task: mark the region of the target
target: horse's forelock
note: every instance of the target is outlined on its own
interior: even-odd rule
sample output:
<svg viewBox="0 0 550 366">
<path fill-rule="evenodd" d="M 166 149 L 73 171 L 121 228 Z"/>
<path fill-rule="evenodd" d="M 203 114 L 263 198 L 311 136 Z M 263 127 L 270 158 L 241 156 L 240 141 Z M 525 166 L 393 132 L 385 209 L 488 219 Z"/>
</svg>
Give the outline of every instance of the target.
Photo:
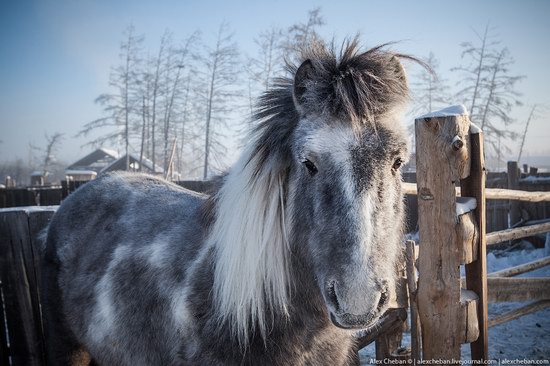
<svg viewBox="0 0 550 366">
<path fill-rule="evenodd" d="M 343 121 L 348 121 L 353 124 L 364 123 L 374 123 L 376 119 L 392 111 L 405 103 L 410 98 L 405 74 L 399 59 L 406 56 L 385 50 L 385 44 L 362 52 L 356 39 L 344 43 L 339 53 L 335 49 L 334 45 L 328 46 L 320 42 L 314 43 L 302 53 L 302 60 L 311 60 L 314 70 L 310 75 L 304 96 L 302 109 L 306 112 L 331 116 Z"/>
</svg>

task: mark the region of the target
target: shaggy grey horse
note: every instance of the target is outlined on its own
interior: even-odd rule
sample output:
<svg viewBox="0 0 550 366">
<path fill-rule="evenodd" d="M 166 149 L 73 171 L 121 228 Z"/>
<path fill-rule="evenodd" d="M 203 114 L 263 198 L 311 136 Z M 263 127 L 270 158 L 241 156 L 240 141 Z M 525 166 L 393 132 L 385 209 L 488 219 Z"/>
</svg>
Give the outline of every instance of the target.
<svg viewBox="0 0 550 366">
<path fill-rule="evenodd" d="M 408 158 L 407 142 L 396 115 L 408 98 L 408 86 L 399 55 L 380 47 L 361 52 L 356 40 L 344 44 L 339 52 L 318 42 L 304 51 L 300 67 L 288 66 L 292 78 L 282 79 L 261 97 L 255 118 L 258 122 L 240 159 L 219 182 L 218 188 L 209 196 L 197 194 L 148 175 L 119 173 L 104 175 L 80 188 L 62 203 L 49 226 L 43 263 L 43 306 L 50 364 L 151 365 L 342 365 L 358 363 L 353 330 L 372 327 L 388 307 L 402 235 L 403 217 L 400 165 Z"/>
</svg>

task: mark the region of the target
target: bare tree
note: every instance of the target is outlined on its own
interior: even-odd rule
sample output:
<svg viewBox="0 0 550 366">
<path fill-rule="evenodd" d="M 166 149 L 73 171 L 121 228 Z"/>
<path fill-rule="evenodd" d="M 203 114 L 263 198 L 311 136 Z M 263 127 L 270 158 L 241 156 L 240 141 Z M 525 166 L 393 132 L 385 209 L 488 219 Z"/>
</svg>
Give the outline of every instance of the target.
<svg viewBox="0 0 550 366">
<path fill-rule="evenodd" d="M 247 58 L 248 88 L 249 107 L 251 114 L 254 106 L 254 101 L 260 93 L 267 90 L 274 79 L 283 75 L 285 71 L 285 59 L 291 61 L 297 57 L 300 50 L 312 41 L 320 38 L 317 30 L 325 24 L 319 7 L 309 11 L 306 22 L 293 24 L 284 30 L 277 27 L 272 27 L 260 33 L 254 40 L 257 46 L 257 50 L 256 54 Z"/>
<path fill-rule="evenodd" d="M 500 42 L 491 33 L 491 29 L 487 26 L 483 35 L 476 34 L 479 44 L 475 45 L 469 41 L 462 44 L 463 50 L 462 56 L 468 64 L 451 69 L 461 73 L 461 88 L 455 96 L 461 98 L 464 103 L 470 106 L 471 119 L 480 125 L 485 132 L 486 140 L 494 153 L 501 149 L 510 150 L 505 144 L 501 146 L 501 139 L 517 139 L 517 134 L 508 127 L 514 122 L 510 115 L 513 107 L 521 105 L 519 98 L 520 94 L 517 90 L 517 84 L 525 76 L 510 75 L 510 66 L 514 62 L 507 48 L 500 46 Z"/>
<path fill-rule="evenodd" d="M 252 100 L 255 99 L 257 92 L 267 91 L 274 78 L 281 75 L 283 71 L 284 59 L 282 50 L 283 34 L 281 28 L 273 27 L 260 33 L 254 40 L 257 47 L 257 54 L 253 57 L 248 57 L 248 64 L 247 69 L 249 80 L 249 95 L 251 111 L 253 103 Z"/>
<path fill-rule="evenodd" d="M 50 175 L 59 175 L 59 169 L 62 165 L 58 160 L 56 155 L 63 139 L 63 133 L 55 133 L 49 136 L 46 132 L 45 137 L 45 146 L 42 147 L 29 143 L 30 153 L 30 158 L 29 167 L 34 168 L 34 170 L 39 170 L 45 179 Z"/>
<path fill-rule="evenodd" d="M 488 23 L 482 36 L 475 29 L 474 32 L 478 39 L 479 45 L 475 45 L 471 42 L 464 42 L 460 45 L 463 49 L 461 57 L 466 58 L 470 63 L 465 66 L 459 66 L 452 69 L 452 71 L 459 71 L 464 75 L 463 82 L 465 85 L 457 94 L 466 94 L 470 99 L 470 116 L 474 117 L 476 110 L 479 93 L 482 88 L 482 83 L 486 76 L 485 75 L 488 70 L 488 66 L 489 60 L 493 54 L 494 48 L 498 46 L 500 42 L 496 41 L 491 34 L 491 29 Z"/>
<path fill-rule="evenodd" d="M 446 83 L 446 79 L 442 79 L 439 75 L 439 62 L 432 51 L 424 61 L 427 67 L 421 67 L 418 73 L 413 76 L 411 83 L 414 105 L 412 112 L 414 114 L 423 114 L 448 104 L 451 99 L 448 91 L 449 89 Z"/>
<path fill-rule="evenodd" d="M 20 185 L 27 185 L 30 181 L 30 176 L 33 169 L 30 165 L 25 163 L 22 159 L 18 158 L 10 161 L 0 162 L 0 184 L 6 183 L 6 178 L 8 177 Z"/>
<path fill-rule="evenodd" d="M 55 133 L 49 137 L 47 134 L 45 135 L 46 141 L 46 146 L 44 150 L 42 169 L 45 176 L 51 166 L 57 162 L 56 154 L 63 138 L 63 133 Z"/>
<path fill-rule="evenodd" d="M 228 130 L 227 119 L 235 107 L 235 102 L 240 94 L 237 88 L 239 64 L 239 52 L 236 44 L 233 40 L 233 35 L 230 31 L 228 23 L 223 22 L 219 28 L 215 47 L 206 49 L 206 53 L 202 58 L 203 69 L 200 73 L 202 77 L 202 85 L 199 95 L 204 102 L 204 152 L 203 179 L 208 178 L 211 155 L 217 153 L 223 153 L 225 148 L 222 142 L 223 136 L 223 129 Z"/>
<path fill-rule="evenodd" d="M 541 114 L 541 107 L 540 105 L 534 104 L 531 109 L 527 119 L 522 137 L 517 160 L 519 164 L 520 163 L 526 138 L 530 123 L 533 120 L 540 118 Z M 542 109 L 544 109 L 544 105 L 543 107 Z"/>
<path fill-rule="evenodd" d="M 147 113 L 149 117 L 148 119 L 148 123 L 150 130 L 151 151 L 150 156 L 154 168 L 156 164 L 156 157 L 157 153 L 156 149 L 157 137 L 156 133 L 157 129 L 158 104 L 162 94 L 161 77 L 163 72 L 162 67 L 165 63 L 166 54 L 168 53 L 172 39 L 172 35 L 170 31 L 166 30 L 161 38 L 159 49 L 156 58 L 149 60 L 149 67 L 148 76 L 151 80 L 151 87 L 150 94 L 147 96 L 150 98 L 149 103 L 149 107 Z"/>
<path fill-rule="evenodd" d="M 180 47 L 171 49 L 166 60 L 164 84 L 165 91 L 164 96 L 164 113 L 163 117 L 164 173 L 168 171 L 168 160 L 171 149 L 170 144 L 177 138 L 177 125 L 175 125 L 173 120 L 178 108 L 178 104 L 187 105 L 187 98 L 189 98 L 189 91 L 191 80 L 191 74 L 194 68 L 191 62 L 196 55 L 194 51 L 194 46 L 199 40 L 199 33 L 195 32 L 183 41 Z"/>
<path fill-rule="evenodd" d="M 104 127 L 114 127 L 114 130 L 90 142 L 89 144 L 95 145 L 110 141 L 123 140 L 124 147 L 126 155 L 126 169 L 129 170 L 129 150 L 133 117 L 138 114 L 136 111 L 141 104 L 141 100 L 137 99 L 138 91 L 136 80 L 138 79 L 140 62 L 140 52 L 144 37 L 135 35 L 135 28 L 131 25 L 126 29 L 125 33 L 126 39 L 121 43 L 119 56 L 122 62 L 119 66 L 112 70 L 110 77 L 110 86 L 114 89 L 113 93 L 106 93 L 101 95 L 96 99 L 96 103 L 100 104 L 103 108 L 105 116 L 90 122 L 86 124 L 77 136 L 86 136 L 93 130 Z"/>
<path fill-rule="evenodd" d="M 318 7 L 308 12 L 308 20 L 304 23 L 298 23 L 289 27 L 287 31 L 287 38 L 284 43 L 284 49 L 289 56 L 295 55 L 302 49 L 313 41 L 321 39 L 318 33 L 318 28 L 326 24 L 321 15 L 321 8 Z"/>
</svg>

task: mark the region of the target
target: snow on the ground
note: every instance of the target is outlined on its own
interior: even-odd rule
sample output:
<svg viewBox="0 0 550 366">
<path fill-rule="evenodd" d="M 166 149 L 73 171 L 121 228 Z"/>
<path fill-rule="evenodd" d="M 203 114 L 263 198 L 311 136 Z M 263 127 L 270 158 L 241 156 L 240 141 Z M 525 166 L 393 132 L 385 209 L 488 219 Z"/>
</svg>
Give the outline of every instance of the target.
<svg viewBox="0 0 550 366">
<path fill-rule="evenodd" d="M 540 183 L 545 182 L 550 182 L 550 177 L 544 176 L 533 176 L 531 175 L 524 178 L 520 179 L 521 182 L 532 182 L 530 183 L 536 182 Z"/>
<path fill-rule="evenodd" d="M 496 326 L 489 328 L 489 358 L 496 360 L 517 360 L 550 360 L 550 307 L 542 310 Z M 488 273 L 493 272 L 545 257 L 545 248 L 535 249 L 529 244 L 524 241 L 522 250 L 510 251 L 490 252 L 487 256 Z M 496 303 L 489 305 L 488 309 L 490 318 L 517 308 L 527 303 Z M 375 348 L 374 343 L 360 351 L 361 365 L 372 365 L 371 360 L 375 359 Z M 517 277 L 550 277 L 550 265 L 524 274 Z M 465 343 L 462 347 L 462 360 L 470 360 L 470 345 Z M 410 333 L 404 333 L 403 346 L 410 346 Z M 508 365 L 517 364 L 512 362 Z"/>
</svg>

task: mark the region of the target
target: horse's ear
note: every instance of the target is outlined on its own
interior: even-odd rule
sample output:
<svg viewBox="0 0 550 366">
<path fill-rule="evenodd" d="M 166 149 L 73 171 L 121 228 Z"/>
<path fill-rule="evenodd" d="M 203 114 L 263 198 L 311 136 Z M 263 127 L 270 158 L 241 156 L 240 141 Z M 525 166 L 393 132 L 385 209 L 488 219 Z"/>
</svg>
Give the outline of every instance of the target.
<svg viewBox="0 0 550 366">
<path fill-rule="evenodd" d="M 314 69 L 311 60 L 308 59 L 302 63 L 296 72 L 294 80 L 294 100 L 298 110 L 303 103 L 303 97 L 306 92 L 307 88 L 307 82 L 311 77 Z"/>
</svg>

